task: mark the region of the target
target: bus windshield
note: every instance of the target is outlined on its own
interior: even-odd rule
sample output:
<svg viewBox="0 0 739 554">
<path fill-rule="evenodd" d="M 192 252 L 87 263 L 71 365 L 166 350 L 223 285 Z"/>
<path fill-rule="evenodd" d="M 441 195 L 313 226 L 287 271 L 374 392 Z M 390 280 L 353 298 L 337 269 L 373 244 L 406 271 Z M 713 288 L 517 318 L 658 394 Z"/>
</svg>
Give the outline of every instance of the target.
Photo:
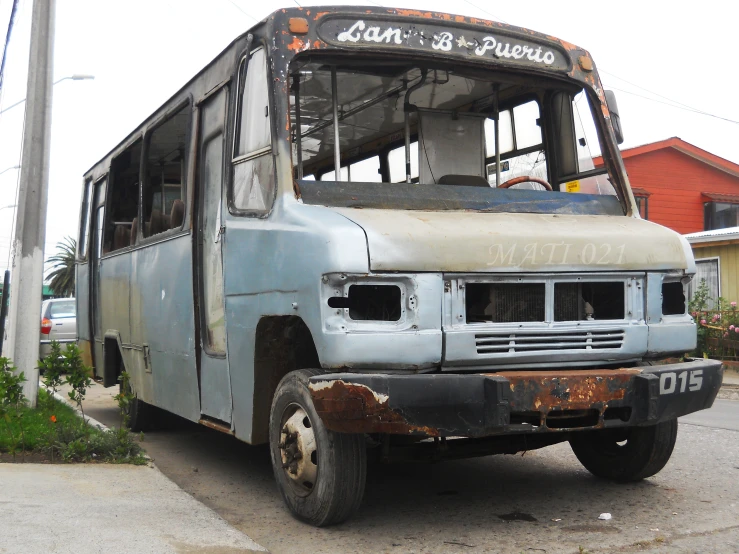
<svg viewBox="0 0 739 554">
<path fill-rule="evenodd" d="M 353 198 L 363 193 L 376 194 L 378 184 L 392 185 L 392 198 L 400 199 L 431 194 L 438 198 L 438 205 L 425 201 L 426 209 L 453 209 L 459 205 L 445 200 L 446 195 L 463 195 L 514 198 L 542 198 L 573 202 L 572 193 L 583 194 L 598 213 L 625 214 L 605 168 L 593 164 L 601 149 L 591 99 L 582 85 L 526 72 L 482 70 L 458 64 L 430 66 L 405 60 L 372 58 L 354 62 L 297 57 L 292 66 L 291 107 L 295 177 L 309 194 L 320 186 L 324 203 L 332 203 L 331 191 L 349 191 Z M 404 207 L 406 203 L 385 202 L 384 208 Z M 535 212 L 549 211 L 539 204 L 530 208 Z M 611 197 L 592 202 L 592 196 Z M 340 161 L 339 176 L 335 170 L 337 157 Z M 338 194 L 332 200 L 343 206 Z M 334 113 L 340 125 L 334 126 Z M 520 206 L 514 211 L 528 211 Z"/>
</svg>

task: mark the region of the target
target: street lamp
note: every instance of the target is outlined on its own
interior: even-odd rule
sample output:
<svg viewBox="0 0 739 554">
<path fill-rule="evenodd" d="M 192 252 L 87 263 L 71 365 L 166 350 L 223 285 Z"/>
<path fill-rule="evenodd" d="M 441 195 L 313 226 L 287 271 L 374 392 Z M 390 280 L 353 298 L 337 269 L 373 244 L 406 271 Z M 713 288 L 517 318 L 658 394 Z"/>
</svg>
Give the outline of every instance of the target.
<svg viewBox="0 0 739 554">
<path fill-rule="evenodd" d="M 93 75 L 81 74 L 72 74 L 74 75 L 64 77 L 57 80 L 52 83 L 52 86 L 57 84 L 65 80 L 92 80 L 95 78 Z M 25 98 L 21 100 L 1 110 L 0 109 L 0 114 L 1 114 L 25 102 L 26 100 Z"/>
<path fill-rule="evenodd" d="M 11 204 L 13 205 L 8 205 L 1 207 L 0 206 L 0 210 L 2 210 L 8 208 L 13 208 L 17 207 L 17 204 Z"/>
</svg>

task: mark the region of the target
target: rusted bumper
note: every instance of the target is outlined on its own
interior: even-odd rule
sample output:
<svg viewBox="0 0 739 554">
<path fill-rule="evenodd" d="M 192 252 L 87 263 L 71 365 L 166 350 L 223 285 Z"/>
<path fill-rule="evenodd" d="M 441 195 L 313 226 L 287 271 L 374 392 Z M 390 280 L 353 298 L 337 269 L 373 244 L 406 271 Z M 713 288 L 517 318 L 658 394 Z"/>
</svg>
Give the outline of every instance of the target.
<svg viewBox="0 0 739 554">
<path fill-rule="evenodd" d="M 406 434 L 478 437 L 510 433 L 555 432 L 652 424 L 711 407 L 721 385 L 723 370 L 719 361 L 697 359 L 675 364 L 622 369 L 499 372 L 484 374 L 427 374 L 405 375 L 349 373 L 329 374 L 310 377 L 310 389 L 315 408 L 327 428 L 337 432 Z"/>
</svg>

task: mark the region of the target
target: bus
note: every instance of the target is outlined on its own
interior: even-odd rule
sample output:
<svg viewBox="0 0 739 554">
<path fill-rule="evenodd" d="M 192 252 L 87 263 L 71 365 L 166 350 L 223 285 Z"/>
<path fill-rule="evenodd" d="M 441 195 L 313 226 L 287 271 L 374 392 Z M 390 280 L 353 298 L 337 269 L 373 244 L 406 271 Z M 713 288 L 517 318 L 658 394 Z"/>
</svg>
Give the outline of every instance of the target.
<svg viewBox="0 0 739 554">
<path fill-rule="evenodd" d="M 359 509 L 364 489 L 367 461 L 435 460 L 527 451 L 567 441 L 584 467 L 597 476 L 624 483 L 650 477 L 665 467 L 676 441 L 678 416 L 710 407 L 723 380 L 720 362 L 685 357 L 696 345 L 696 326 L 687 309 L 687 287 L 696 271 L 692 251 L 683 236 L 640 218 L 618 148 L 623 132 L 614 95 L 604 90 L 591 55 L 584 49 L 538 32 L 466 16 L 371 7 L 287 8 L 274 13 L 239 37 L 84 175 L 76 270 L 79 346 L 105 387 L 119 386 L 122 371 L 131 377 L 130 428 L 145 429 L 162 409 L 252 444 L 268 443 L 276 482 L 287 507 L 296 517 L 319 527 L 344 521 Z"/>
</svg>

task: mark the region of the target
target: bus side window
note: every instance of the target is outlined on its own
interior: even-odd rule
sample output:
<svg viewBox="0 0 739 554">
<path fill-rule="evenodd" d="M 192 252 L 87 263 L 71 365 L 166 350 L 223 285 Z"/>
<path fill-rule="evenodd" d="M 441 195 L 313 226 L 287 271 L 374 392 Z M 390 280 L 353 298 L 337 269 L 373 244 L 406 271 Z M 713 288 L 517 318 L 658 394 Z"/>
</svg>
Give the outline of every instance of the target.
<svg viewBox="0 0 739 554">
<path fill-rule="evenodd" d="M 132 245 L 131 231 L 138 214 L 138 208 L 140 169 L 142 146 L 142 140 L 137 140 L 113 160 L 111 164 L 110 193 L 110 201 L 104 231 L 104 252 L 111 252 Z"/>
<path fill-rule="evenodd" d="M 241 97 L 238 101 L 238 108 L 233 159 L 233 204 L 236 209 L 250 212 L 265 213 L 269 211 L 273 203 L 275 180 L 271 144 L 266 57 L 265 50 L 261 48 L 251 54 L 248 64 L 243 59 L 239 71 L 239 89 Z"/>
<path fill-rule="evenodd" d="M 392 149 L 388 154 L 388 161 L 390 176 L 390 183 L 406 182 L 405 151 L 405 145 Z M 418 165 L 419 161 L 418 146 L 418 142 L 416 141 L 410 143 L 410 150 L 411 172 L 412 182 L 418 182 L 419 172 Z"/>
<path fill-rule="evenodd" d="M 185 212 L 184 195 L 187 141 L 191 109 L 189 103 L 154 130 L 147 141 L 146 160 L 146 170 L 143 194 L 143 236 L 147 237 L 162 233 L 171 229 L 180 229 L 183 224 Z M 133 230 L 134 234 L 139 226 L 135 225 Z"/>
</svg>

